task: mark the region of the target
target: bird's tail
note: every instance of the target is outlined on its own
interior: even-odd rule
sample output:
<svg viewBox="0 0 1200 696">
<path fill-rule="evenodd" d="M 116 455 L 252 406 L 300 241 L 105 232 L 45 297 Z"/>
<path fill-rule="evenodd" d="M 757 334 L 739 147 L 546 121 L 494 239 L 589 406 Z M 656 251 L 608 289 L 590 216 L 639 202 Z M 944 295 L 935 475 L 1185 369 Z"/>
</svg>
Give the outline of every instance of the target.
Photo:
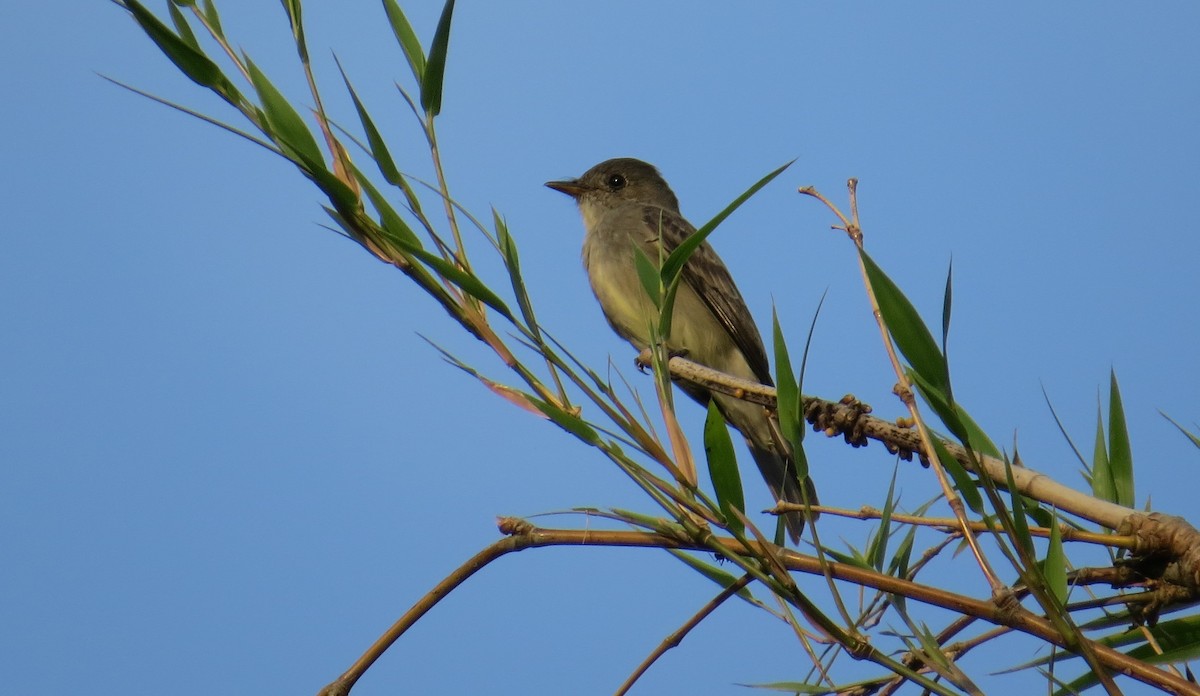
<svg viewBox="0 0 1200 696">
<path fill-rule="evenodd" d="M 803 484 L 799 481 L 794 462 L 787 454 L 787 447 L 776 440 L 778 425 L 771 422 L 772 416 L 760 405 L 722 395 L 714 395 L 721 410 L 727 421 L 743 435 L 760 472 L 776 499 L 791 503 L 803 504 L 818 505 L 817 494 L 811 478 L 806 476 Z M 805 512 L 786 513 L 783 517 L 789 536 L 793 543 L 798 543 L 807 518 Z"/>
</svg>

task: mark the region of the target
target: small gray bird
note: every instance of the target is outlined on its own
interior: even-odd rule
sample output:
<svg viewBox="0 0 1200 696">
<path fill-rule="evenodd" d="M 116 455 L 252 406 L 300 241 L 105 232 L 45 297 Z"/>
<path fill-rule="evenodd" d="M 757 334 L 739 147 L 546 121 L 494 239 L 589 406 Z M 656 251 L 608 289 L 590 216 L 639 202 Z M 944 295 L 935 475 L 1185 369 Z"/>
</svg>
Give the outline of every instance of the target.
<svg viewBox="0 0 1200 696">
<path fill-rule="evenodd" d="M 681 214 L 677 198 L 654 166 L 633 158 L 618 158 L 599 163 L 577 179 L 546 182 L 546 186 L 571 196 L 579 205 L 585 228 L 582 258 L 593 290 L 613 330 L 640 350 L 650 347 L 649 325 L 657 322 L 658 311 L 638 277 L 633 249 L 639 246 L 651 261 L 669 253 L 696 230 Z M 772 386 L 766 351 L 750 313 L 727 268 L 706 241 L 691 256 L 684 267 L 673 310 L 671 334 L 666 340 L 668 350 L 724 373 Z M 773 416 L 759 405 L 680 382 L 681 389 L 704 406 L 713 398 L 725 419 L 743 435 L 761 473 L 776 498 L 796 503 L 804 502 L 795 466 L 773 435 L 779 429 L 769 421 Z M 797 542 L 806 520 L 802 512 L 785 515 L 785 523 L 793 542 Z M 810 478 L 804 480 L 810 505 L 818 500 Z"/>
</svg>

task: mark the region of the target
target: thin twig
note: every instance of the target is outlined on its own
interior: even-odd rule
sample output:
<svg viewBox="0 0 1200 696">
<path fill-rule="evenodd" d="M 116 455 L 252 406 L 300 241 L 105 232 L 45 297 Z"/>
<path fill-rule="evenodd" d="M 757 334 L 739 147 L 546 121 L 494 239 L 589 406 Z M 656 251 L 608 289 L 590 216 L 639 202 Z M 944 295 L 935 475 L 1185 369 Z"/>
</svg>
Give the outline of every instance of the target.
<svg viewBox="0 0 1200 696">
<path fill-rule="evenodd" d="M 638 679 L 646 672 L 653 663 L 669 650 L 678 646 L 692 629 L 705 619 L 723 603 L 746 587 L 754 578 L 749 575 L 743 575 L 724 589 L 719 593 L 678 629 L 665 638 L 638 666 L 625 682 L 615 691 L 615 696 L 624 696 Z"/>
<path fill-rule="evenodd" d="M 1121 549 L 1132 550 L 1136 548 L 1137 542 L 1136 537 L 1088 532 L 1064 524 L 1060 526 L 1061 541 L 1086 543 Z M 949 532 L 961 533 L 961 528 L 957 520 L 948 518 L 934 518 L 896 513 L 891 513 L 890 519 L 895 522 L 917 526 L 933 527 Z M 862 520 L 876 520 L 882 518 L 882 511 L 872 507 L 866 506 L 857 510 L 850 510 L 819 505 L 815 505 L 810 508 L 822 514 Z M 780 502 L 764 512 L 778 515 L 805 509 L 805 506 L 797 503 Z M 997 530 L 996 526 L 980 521 L 971 521 L 968 526 L 974 533 L 983 533 Z M 1045 527 L 1028 527 L 1031 536 L 1049 538 L 1051 530 Z"/>
</svg>

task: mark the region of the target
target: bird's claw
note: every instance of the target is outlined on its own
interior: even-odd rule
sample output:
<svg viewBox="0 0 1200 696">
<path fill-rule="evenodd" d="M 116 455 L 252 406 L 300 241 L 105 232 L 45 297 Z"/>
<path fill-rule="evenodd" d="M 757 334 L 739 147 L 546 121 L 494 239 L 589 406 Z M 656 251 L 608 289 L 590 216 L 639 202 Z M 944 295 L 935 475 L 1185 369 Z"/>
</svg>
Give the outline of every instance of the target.
<svg viewBox="0 0 1200 696">
<path fill-rule="evenodd" d="M 643 374 L 650 368 L 652 368 L 652 363 L 644 359 L 642 353 L 634 358 L 635 367 Z M 667 354 L 668 356 L 668 362 L 671 358 L 678 357 L 686 358 L 689 354 L 688 349 L 670 349 Z"/>
</svg>

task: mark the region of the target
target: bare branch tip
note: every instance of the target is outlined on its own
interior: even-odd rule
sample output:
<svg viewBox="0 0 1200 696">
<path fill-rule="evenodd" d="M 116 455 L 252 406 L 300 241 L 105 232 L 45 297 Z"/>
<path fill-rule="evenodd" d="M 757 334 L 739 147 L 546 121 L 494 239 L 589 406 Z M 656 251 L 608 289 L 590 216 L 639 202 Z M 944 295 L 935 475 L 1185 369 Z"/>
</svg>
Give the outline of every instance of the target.
<svg viewBox="0 0 1200 696">
<path fill-rule="evenodd" d="M 516 517 L 508 517 L 502 516 L 497 518 L 497 527 L 502 534 L 509 536 L 517 536 L 530 534 L 535 530 L 535 526 L 527 521 Z"/>
</svg>

